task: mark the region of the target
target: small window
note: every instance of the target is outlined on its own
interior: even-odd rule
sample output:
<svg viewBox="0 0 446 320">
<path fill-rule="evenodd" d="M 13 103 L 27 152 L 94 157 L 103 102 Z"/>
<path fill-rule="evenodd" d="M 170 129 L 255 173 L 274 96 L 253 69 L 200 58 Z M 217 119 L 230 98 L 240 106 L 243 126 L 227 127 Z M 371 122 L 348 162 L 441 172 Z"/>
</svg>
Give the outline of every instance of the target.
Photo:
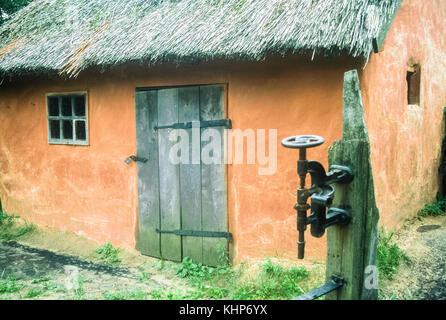
<svg viewBox="0 0 446 320">
<path fill-rule="evenodd" d="M 47 96 L 47 107 L 48 125 L 49 143 L 58 144 L 87 145 L 88 141 L 87 111 L 86 94 L 80 93 L 73 94 L 52 94 Z"/>
<path fill-rule="evenodd" d="M 409 67 L 406 77 L 407 83 L 407 94 L 408 104 L 411 105 L 420 105 L 420 101 L 421 73 L 421 69 L 419 64 L 416 64 Z"/>
</svg>

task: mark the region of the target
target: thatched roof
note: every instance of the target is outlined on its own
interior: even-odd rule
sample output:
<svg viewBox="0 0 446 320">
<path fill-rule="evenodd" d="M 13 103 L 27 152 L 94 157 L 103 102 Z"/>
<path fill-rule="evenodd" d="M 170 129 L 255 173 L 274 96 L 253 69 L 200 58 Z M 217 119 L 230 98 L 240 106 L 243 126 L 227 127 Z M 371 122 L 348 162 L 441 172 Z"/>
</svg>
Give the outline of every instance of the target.
<svg viewBox="0 0 446 320">
<path fill-rule="evenodd" d="M 31 72 L 57 72 L 72 76 L 91 66 L 107 67 L 132 62 L 151 64 L 166 62 L 180 62 L 193 60 L 230 59 L 262 60 L 269 54 L 289 54 L 307 52 L 311 54 L 329 54 L 345 52 L 353 56 L 368 56 L 372 49 L 372 40 L 398 9 L 400 1 L 392 0 L 36 0 L 11 17 L 0 29 L 0 72 L 10 75 Z"/>
</svg>

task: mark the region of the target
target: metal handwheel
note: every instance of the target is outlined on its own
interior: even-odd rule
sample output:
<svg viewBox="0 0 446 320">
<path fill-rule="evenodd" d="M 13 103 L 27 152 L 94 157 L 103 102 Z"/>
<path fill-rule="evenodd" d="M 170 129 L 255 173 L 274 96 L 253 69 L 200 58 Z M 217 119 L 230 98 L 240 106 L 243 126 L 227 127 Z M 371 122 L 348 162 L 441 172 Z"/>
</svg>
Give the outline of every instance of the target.
<svg viewBox="0 0 446 320">
<path fill-rule="evenodd" d="M 324 143 L 324 138 L 320 136 L 314 135 L 296 135 L 298 136 L 293 136 L 283 139 L 281 143 L 284 147 L 298 149 L 315 147 L 320 145 Z"/>
</svg>

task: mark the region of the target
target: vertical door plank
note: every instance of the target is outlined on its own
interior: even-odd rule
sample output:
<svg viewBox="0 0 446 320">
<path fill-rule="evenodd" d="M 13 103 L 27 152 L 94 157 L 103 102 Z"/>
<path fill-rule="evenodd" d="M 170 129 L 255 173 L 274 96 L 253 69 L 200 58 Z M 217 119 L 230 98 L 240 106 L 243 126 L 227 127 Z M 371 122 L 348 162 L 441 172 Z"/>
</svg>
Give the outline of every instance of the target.
<svg viewBox="0 0 446 320">
<path fill-rule="evenodd" d="M 208 164 L 202 163 L 201 168 L 202 192 L 202 228 L 206 231 L 221 231 L 225 232 L 228 230 L 227 213 L 227 198 L 226 167 L 223 160 L 224 153 L 223 146 L 223 128 L 211 128 L 218 131 L 221 137 L 221 145 L 220 154 L 221 158 L 218 164 Z M 220 85 L 200 86 L 200 116 L 201 120 L 215 120 L 225 118 L 224 109 L 224 87 Z M 221 247 L 227 249 L 227 240 L 223 238 L 203 238 L 203 264 L 214 266 L 219 263 L 217 248 Z M 202 141 L 202 149 L 208 142 Z M 202 128 L 202 134 L 208 128 Z"/>
<path fill-rule="evenodd" d="M 188 163 L 180 163 L 180 193 L 181 203 L 182 229 L 187 230 L 202 230 L 201 213 L 201 173 L 200 156 L 196 157 L 199 162 L 194 164 L 192 160 L 192 129 L 187 129 L 189 140 L 189 156 Z M 194 87 L 189 87 L 179 88 L 178 96 L 179 104 L 179 122 L 199 121 L 200 117 L 199 112 L 199 86 Z M 187 236 L 182 238 L 183 244 L 183 258 L 188 257 L 197 262 L 203 263 L 202 258 L 203 241 L 201 237 L 193 237 Z M 200 143 L 200 133 L 198 128 L 198 144 Z M 197 150 L 199 154 L 201 147 L 199 144 Z"/>
<path fill-rule="evenodd" d="M 138 156 L 147 158 L 149 162 L 143 163 L 138 161 L 138 230 L 136 239 L 137 243 L 136 246 L 139 251 L 144 254 L 156 257 L 160 257 L 160 235 L 156 231 L 160 226 L 159 188 L 158 177 L 158 138 L 157 133 L 154 129 L 158 122 L 157 105 L 157 91 L 144 91 L 135 93 L 135 108 L 136 122 L 137 152 Z"/>
<path fill-rule="evenodd" d="M 158 129 L 158 135 L 159 139 L 158 143 L 159 147 L 159 172 L 160 194 L 161 230 L 176 230 L 181 229 L 180 202 L 179 171 L 179 165 L 172 163 L 169 159 L 169 153 L 172 147 L 176 143 L 169 140 L 169 135 L 173 129 Z M 168 125 L 178 122 L 178 88 L 172 89 L 160 89 L 158 92 L 158 125 Z M 173 234 L 163 234 L 161 236 L 161 254 L 164 259 L 176 261 L 182 261 L 182 256 L 181 237 Z"/>
</svg>

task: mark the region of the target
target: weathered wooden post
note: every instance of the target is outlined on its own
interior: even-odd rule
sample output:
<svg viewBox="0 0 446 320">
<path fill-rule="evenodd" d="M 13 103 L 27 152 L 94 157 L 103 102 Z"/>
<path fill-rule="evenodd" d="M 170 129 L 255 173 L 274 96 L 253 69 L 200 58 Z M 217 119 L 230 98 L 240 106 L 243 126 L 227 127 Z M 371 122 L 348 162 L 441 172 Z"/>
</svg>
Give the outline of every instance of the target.
<svg viewBox="0 0 446 320">
<path fill-rule="evenodd" d="M 329 150 L 329 164 L 343 165 L 350 167 L 354 175 L 354 180 L 349 184 L 337 184 L 333 203 L 334 207 L 349 206 L 352 218 L 349 225 L 345 227 L 333 226 L 327 230 L 327 258 L 326 277 L 328 282 L 334 274 L 341 277 L 345 280 L 344 286 L 326 295 L 326 299 L 348 300 L 365 299 L 377 299 L 377 264 L 376 260 L 379 213 L 375 202 L 374 187 L 370 157 L 370 145 L 367 128 L 364 119 L 364 112 L 357 70 L 352 70 L 345 73 L 344 78 L 343 101 L 343 131 L 342 140 L 335 141 Z"/>
</svg>

